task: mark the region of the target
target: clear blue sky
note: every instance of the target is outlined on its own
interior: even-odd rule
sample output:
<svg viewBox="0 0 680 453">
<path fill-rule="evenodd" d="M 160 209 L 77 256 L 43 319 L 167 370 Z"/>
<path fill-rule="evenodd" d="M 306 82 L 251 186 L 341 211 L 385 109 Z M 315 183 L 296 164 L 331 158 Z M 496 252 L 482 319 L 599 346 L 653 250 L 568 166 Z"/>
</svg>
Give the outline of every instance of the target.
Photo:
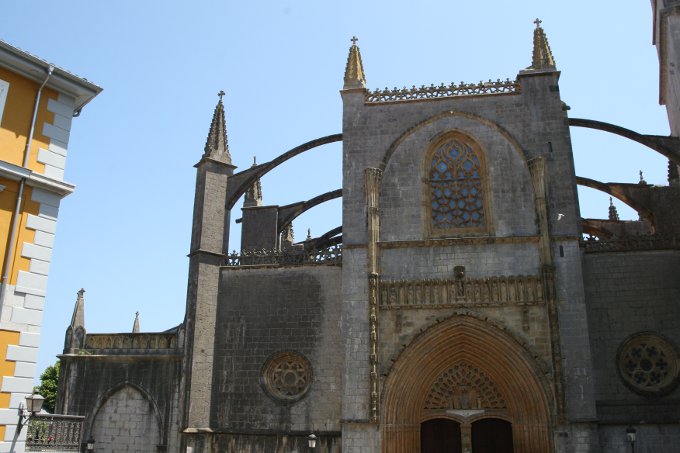
<svg viewBox="0 0 680 453">
<path fill-rule="evenodd" d="M 668 134 L 664 107 L 658 106 L 658 60 L 652 42 L 650 1 L 613 2 L 528 0 L 383 2 L 272 1 L 47 1 L 25 0 L 4 3 L 0 38 L 104 87 L 104 91 L 74 119 L 65 178 L 78 188 L 62 202 L 49 283 L 38 369 L 43 370 L 61 350 L 78 288 L 86 288 L 86 327 L 89 332 L 130 332 L 136 310 L 140 311 L 142 331 L 162 331 L 180 323 L 184 315 L 189 244 L 196 162 L 200 159 L 219 90 L 225 90 L 229 143 L 234 162 L 241 170 L 251 165 L 253 154 L 262 163 L 305 141 L 341 131 L 342 106 L 339 92 L 351 36 L 358 35 L 369 89 L 514 77 L 531 62 L 533 19 L 541 17 L 559 70 L 562 99 L 572 108 L 569 115 L 615 123 L 642 133 Z M 666 160 L 639 145 L 597 131 L 571 130 L 578 175 L 606 181 L 637 182 L 640 168 L 649 183 L 666 184 Z M 289 162 L 262 180 L 266 204 L 285 204 L 306 199 L 341 186 L 340 145 L 320 148 Z M 303 239 L 309 226 L 316 236 L 341 224 L 338 200 L 306 213 L 294 223 L 298 239 Z M 609 198 L 586 189 L 580 198 L 584 217 L 605 217 Z M 232 248 L 237 246 L 240 230 L 232 225 Z M 637 216 L 616 203 L 624 219 Z"/>
</svg>

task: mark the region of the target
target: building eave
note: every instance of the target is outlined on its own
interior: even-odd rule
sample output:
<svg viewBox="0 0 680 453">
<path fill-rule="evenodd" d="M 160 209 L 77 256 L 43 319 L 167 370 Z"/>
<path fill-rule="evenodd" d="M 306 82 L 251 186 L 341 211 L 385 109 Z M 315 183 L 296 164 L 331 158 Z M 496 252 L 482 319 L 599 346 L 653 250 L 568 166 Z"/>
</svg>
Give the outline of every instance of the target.
<svg viewBox="0 0 680 453">
<path fill-rule="evenodd" d="M 77 76 L 40 58 L 0 40 L 0 66 L 36 82 L 40 83 L 44 80 L 49 68 L 54 67 L 52 75 L 47 83 L 47 87 L 75 98 L 75 112 L 79 111 L 104 89 L 83 78 Z"/>
</svg>

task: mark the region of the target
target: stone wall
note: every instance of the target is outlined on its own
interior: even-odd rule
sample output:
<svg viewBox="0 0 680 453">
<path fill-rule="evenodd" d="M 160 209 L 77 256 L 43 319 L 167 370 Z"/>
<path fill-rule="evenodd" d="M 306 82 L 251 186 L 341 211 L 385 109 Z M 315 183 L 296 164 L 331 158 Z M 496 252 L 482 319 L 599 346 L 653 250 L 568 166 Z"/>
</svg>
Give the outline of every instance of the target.
<svg viewBox="0 0 680 453">
<path fill-rule="evenodd" d="M 584 257 L 585 282 L 592 350 L 595 366 L 597 407 L 602 447 L 605 452 L 620 451 L 626 428 L 632 424 L 638 431 L 636 451 L 673 451 L 668 446 L 669 439 L 680 437 L 680 428 L 676 423 L 680 417 L 680 391 L 677 387 L 670 394 L 645 396 L 637 393 L 624 384 L 617 369 L 617 354 L 622 344 L 635 333 L 650 332 L 661 335 L 677 347 L 680 343 L 680 281 L 677 273 L 680 266 L 680 251 L 639 251 L 613 253 L 587 253 Z"/>
<path fill-rule="evenodd" d="M 537 234 L 533 192 L 528 168 L 524 159 L 523 150 L 515 148 L 509 140 L 497 129 L 478 120 L 461 115 L 448 115 L 426 122 L 402 141 L 392 152 L 384 172 L 381 193 L 381 241 L 406 240 L 421 240 L 430 236 L 427 226 L 430 221 L 427 208 L 430 202 L 428 188 L 423 181 L 428 175 L 430 168 L 430 151 L 433 139 L 448 131 L 463 131 L 480 145 L 479 153 L 485 178 L 485 186 L 487 202 L 487 221 L 491 235 L 502 237 L 511 235 L 528 236 Z"/>
<path fill-rule="evenodd" d="M 320 265 L 316 266 L 264 267 L 260 268 L 232 267 L 222 269 L 216 327 L 212 419 L 212 425 L 216 431 L 245 435 L 259 432 L 268 436 L 293 432 L 313 432 L 317 435 L 332 432 L 339 434 L 342 350 L 340 332 L 340 267 Z M 302 379 L 309 379 L 308 389 Z M 237 442 L 249 442 L 245 437 Z"/>
<path fill-rule="evenodd" d="M 97 442 L 97 451 L 156 451 L 156 445 L 166 448 L 176 447 L 179 431 L 176 415 L 178 403 L 180 367 L 181 356 L 177 354 L 155 354 L 147 349 L 146 353 L 126 354 L 121 350 L 105 353 L 82 350 L 77 354 L 66 354 L 61 356 L 61 371 L 56 412 L 64 414 L 85 416 L 84 440 L 92 434 Z M 150 447 L 150 436 L 154 436 L 153 449 L 138 448 L 140 442 Z"/>
<path fill-rule="evenodd" d="M 129 385 L 125 385 L 108 398 L 96 415 L 91 432 L 92 437 L 96 440 L 97 451 L 101 453 L 148 452 L 156 451 L 160 441 L 160 426 L 152 403 L 137 389 Z"/>
<path fill-rule="evenodd" d="M 580 220 L 567 118 L 559 95 L 558 72 L 520 74 L 516 93 L 394 102 L 366 102 L 362 90 L 347 90 L 342 93 L 344 106 L 343 131 L 343 265 L 344 331 L 346 352 L 343 417 L 356 422 L 369 421 L 368 367 L 370 354 L 368 274 L 370 270 L 372 232 L 364 178 L 364 168 L 382 169 L 379 206 L 380 218 L 378 273 L 381 279 L 451 279 L 455 266 L 463 266 L 472 278 L 517 275 L 540 275 L 544 269 L 554 269 L 557 302 L 552 307 L 474 308 L 476 315 L 490 320 L 489 327 L 497 320 L 550 363 L 556 388 L 564 389 L 566 404 L 563 415 L 573 424 L 556 443 L 556 447 L 574 451 L 592 451 L 598 439 L 590 426 L 576 423 L 595 420 L 593 382 L 581 272 L 581 260 L 578 251 Z M 428 152 L 444 134 L 463 134 L 477 144 L 482 153 L 487 225 L 476 230 L 438 233 L 430 227 L 427 181 Z M 380 311 L 380 339 L 381 373 L 388 372 L 390 363 L 417 334 L 433 325 L 437 318 L 456 316 L 457 311 L 452 306 L 442 310 Z M 360 424 L 346 426 L 343 437 L 363 436 Z M 538 176 L 532 162 L 545 162 L 545 173 Z M 536 189 L 545 174 L 546 196 Z"/>
</svg>

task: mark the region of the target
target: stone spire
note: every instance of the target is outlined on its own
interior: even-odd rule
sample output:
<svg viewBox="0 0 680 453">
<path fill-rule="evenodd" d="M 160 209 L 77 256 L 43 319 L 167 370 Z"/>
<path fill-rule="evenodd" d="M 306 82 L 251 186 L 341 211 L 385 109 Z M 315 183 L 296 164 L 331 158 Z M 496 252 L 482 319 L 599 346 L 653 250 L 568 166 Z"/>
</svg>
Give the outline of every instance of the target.
<svg viewBox="0 0 680 453">
<path fill-rule="evenodd" d="M 224 91 L 218 92 L 219 100 L 215 108 L 209 132 L 204 150 L 203 158 L 208 158 L 229 164 L 232 164 L 232 162 L 228 147 L 224 106 L 221 98 L 225 95 Z"/>
<path fill-rule="evenodd" d="M 75 351 L 84 347 L 86 334 L 84 318 L 84 296 L 85 290 L 82 289 L 77 292 L 77 298 L 73 313 L 71 322 L 66 331 L 64 346 L 64 354 L 70 354 L 75 353 Z"/>
<path fill-rule="evenodd" d="M 532 70 L 540 70 L 544 71 L 555 70 L 556 68 L 555 62 L 545 33 L 543 29 L 540 25 L 542 21 L 537 18 L 534 22 L 537 25 L 534 31 L 533 44 L 533 48 L 532 65 L 527 69 Z"/>
<path fill-rule="evenodd" d="M 616 208 L 613 203 L 612 197 L 610 197 L 609 216 L 609 220 L 612 221 L 620 221 L 619 215 Z"/>
<path fill-rule="evenodd" d="M 140 332 L 140 328 L 139 311 L 137 311 L 135 317 L 133 324 L 132 334 L 133 333 L 138 333 Z"/>
<path fill-rule="evenodd" d="M 285 250 L 289 248 L 293 245 L 294 241 L 294 235 L 293 226 L 292 222 L 283 228 L 281 235 L 281 250 Z"/>
<path fill-rule="evenodd" d="M 84 294 L 86 290 L 82 289 L 77 292 L 77 298 L 73 313 L 71 322 L 70 326 L 74 329 L 77 327 L 84 327 Z"/>
<path fill-rule="evenodd" d="M 352 44 L 350 48 L 345 71 L 343 89 L 361 89 L 365 88 L 366 84 L 364 71 L 361 57 L 359 49 L 356 43 L 359 40 L 355 37 L 351 38 Z"/>
<path fill-rule="evenodd" d="M 263 201 L 261 183 L 258 177 L 253 183 L 247 190 L 245 194 L 244 201 L 244 207 L 248 207 L 261 206 Z M 257 166 L 256 162 L 256 158 L 254 155 L 252 168 Z"/>
</svg>

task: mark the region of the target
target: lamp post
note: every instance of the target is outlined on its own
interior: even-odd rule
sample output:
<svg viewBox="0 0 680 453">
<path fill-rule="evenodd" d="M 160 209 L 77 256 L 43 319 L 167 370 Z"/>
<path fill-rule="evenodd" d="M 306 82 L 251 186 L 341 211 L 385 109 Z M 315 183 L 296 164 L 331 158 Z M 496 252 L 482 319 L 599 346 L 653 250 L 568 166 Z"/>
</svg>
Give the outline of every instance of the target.
<svg viewBox="0 0 680 453">
<path fill-rule="evenodd" d="M 636 430 L 631 426 L 629 426 L 626 430 L 626 437 L 628 442 L 630 442 L 631 446 L 631 453 L 636 453 L 635 452 Z"/>
<path fill-rule="evenodd" d="M 12 443 L 10 447 L 10 452 L 14 452 L 17 440 L 23 427 L 28 420 L 36 414 L 41 411 L 44 401 L 44 397 L 37 393 L 34 393 L 25 397 L 26 404 L 25 409 L 23 403 L 19 403 L 18 414 L 18 422 Z"/>
<path fill-rule="evenodd" d="M 44 398 L 39 394 L 35 393 L 26 397 L 26 410 L 21 402 L 19 406 L 18 411 L 19 420 L 17 426 L 17 432 L 20 432 L 26 422 L 33 416 L 41 410 L 44 402 Z"/>
<path fill-rule="evenodd" d="M 307 437 L 308 445 L 309 449 L 312 450 L 316 448 L 317 438 L 318 437 L 314 434 L 312 433 Z"/>
<path fill-rule="evenodd" d="M 95 441 L 92 436 L 91 434 L 89 438 L 86 442 L 86 451 L 89 453 L 93 452 L 94 451 L 94 447 Z"/>
</svg>

